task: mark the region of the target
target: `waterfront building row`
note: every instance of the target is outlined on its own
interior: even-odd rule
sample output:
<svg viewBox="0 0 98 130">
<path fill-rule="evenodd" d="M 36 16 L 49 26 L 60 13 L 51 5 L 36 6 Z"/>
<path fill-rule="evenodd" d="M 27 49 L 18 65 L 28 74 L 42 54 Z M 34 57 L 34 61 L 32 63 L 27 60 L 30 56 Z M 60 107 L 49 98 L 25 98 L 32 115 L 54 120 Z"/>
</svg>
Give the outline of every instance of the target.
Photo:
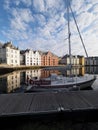
<svg viewBox="0 0 98 130">
<path fill-rule="evenodd" d="M 32 49 L 21 50 L 17 47 L 16 47 L 11 43 L 13 42 L 8 42 L 4 44 L 0 44 L 0 63 L 4 63 L 8 65 L 17 66 L 23 65 L 30 66 L 58 66 L 58 64 L 65 65 L 67 65 L 71 63 L 73 66 L 82 65 L 80 66 L 89 65 L 98 65 L 98 59 L 97 55 L 96 57 L 89 57 L 85 58 L 84 56 L 76 55 L 78 56 L 71 55 L 71 59 L 70 61 L 70 56 L 66 54 L 66 55 L 60 58 L 51 52 L 49 50 L 48 52 L 36 51 L 30 50 Z"/>
<path fill-rule="evenodd" d="M 58 64 L 58 56 L 57 56 L 51 52 L 50 51 L 46 52 L 38 51 L 34 51 L 30 49 L 22 50 L 20 50 L 13 45 L 12 42 L 8 42 L 4 44 L 0 44 L 0 63 L 4 63 L 8 65 L 17 66 L 23 65 L 30 66 L 57 66 Z"/>
<path fill-rule="evenodd" d="M 84 66 L 98 66 L 98 56 L 93 56 L 95 57 L 91 56 L 93 57 L 86 57 L 78 55 L 74 55 L 76 56 L 72 55 L 71 58 L 71 62 L 70 59 L 69 55 L 64 55 L 66 56 L 63 56 L 59 62 L 61 63 L 59 64 L 63 64 L 66 65 L 70 64 L 70 61 L 72 65 L 75 66 L 79 65 Z"/>
</svg>

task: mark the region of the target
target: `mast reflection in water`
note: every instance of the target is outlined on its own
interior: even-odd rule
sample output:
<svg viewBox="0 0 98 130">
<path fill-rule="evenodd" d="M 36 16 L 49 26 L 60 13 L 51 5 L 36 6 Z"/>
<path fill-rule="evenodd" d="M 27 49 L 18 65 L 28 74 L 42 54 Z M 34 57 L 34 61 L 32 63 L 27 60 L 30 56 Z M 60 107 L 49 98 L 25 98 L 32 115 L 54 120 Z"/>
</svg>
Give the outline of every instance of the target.
<svg viewBox="0 0 98 130">
<path fill-rule="evenodd" d="M 27 87 L 25 83 L 26 83 L 27 79 L 27 76 L 29 76 L 29 78 L 34 78 L 38 79 L 45 78 L 49 77 L 51 73 L 55 73 L 59 75 L 69 76 L 70 72 L 69 70 L 65 70 L 59 69 L 57 70 L 53 69 L 55 70 L 49 69 L 38 69 L 36 70 L 31 70 L 19 71 L 15 71 L 11 73 L 5 75 L 1 75 L 0 78 L 0 93 L 11 93 L 20 92 L 24 92 L 24 91 L 26 88 Z M 88 66 L 87 68 L 81 67 L 83 68 L 73 68 L 71 73 L 72 73 L 73 76 L 84 76 L 85 73 L 89 73 L 90 71 L 87 70 L 89 70 Z M 98 70 L 96 67 L 94 71 L 94 67 L 93 69 L 93 73 L 96 70 Z M 92 68 L 91 70 L 92 73 Z M 98 72 L 97 73 L 98 75 Z"/>
</svg>

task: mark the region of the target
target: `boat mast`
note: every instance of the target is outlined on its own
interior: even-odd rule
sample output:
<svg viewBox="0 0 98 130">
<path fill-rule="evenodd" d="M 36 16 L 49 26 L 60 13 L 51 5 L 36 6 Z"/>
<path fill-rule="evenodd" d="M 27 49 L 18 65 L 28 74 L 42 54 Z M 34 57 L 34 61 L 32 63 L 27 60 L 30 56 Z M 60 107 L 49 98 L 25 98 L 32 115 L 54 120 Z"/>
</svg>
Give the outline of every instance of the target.
<svg viewBox="0 0 98 130">
<path fill-rule="evenodd" d="M 69 49 L 69 63 L 70 61 L 69 65 L 71 66 L 72 62 L 71 64 L 71 42 L 70 38 L 71 34 L 70 29 L 70 24 L 69 11 L 69 0 L 67 0 L 67 13 L 68 25 L 68 37 Z"/>
</svg>

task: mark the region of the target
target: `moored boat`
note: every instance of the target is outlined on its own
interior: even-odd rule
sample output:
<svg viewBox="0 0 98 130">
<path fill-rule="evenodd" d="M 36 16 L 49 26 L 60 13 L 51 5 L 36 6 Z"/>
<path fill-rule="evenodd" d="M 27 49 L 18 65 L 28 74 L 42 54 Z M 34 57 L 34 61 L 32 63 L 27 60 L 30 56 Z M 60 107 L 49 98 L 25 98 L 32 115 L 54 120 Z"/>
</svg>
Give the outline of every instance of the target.
<svg viewBox="0 0 98 130">
<path fill-rule="evenodd" d="M 48 78 L 38 80 L 32 79 L 29 80 L 29 86 L 28 86 L 26 91 L 28 92 L 33 91 L 31 92 L 36 91 L 52 91 L 50 90 L 54 91 L 53 90 L 57 91 L 58 89 L 58 91 L 63 90 L 69 91 L 74 90 L 78 90 L 85 89 L 91 86 L 96 79 L 96 77 L 92 75 L 87 75 L 79 77 L 69 77 L 59 76 L 55 74 L 53 74 Z M 29 87 L 30 86 L 32 87 Z"/>
</svg>

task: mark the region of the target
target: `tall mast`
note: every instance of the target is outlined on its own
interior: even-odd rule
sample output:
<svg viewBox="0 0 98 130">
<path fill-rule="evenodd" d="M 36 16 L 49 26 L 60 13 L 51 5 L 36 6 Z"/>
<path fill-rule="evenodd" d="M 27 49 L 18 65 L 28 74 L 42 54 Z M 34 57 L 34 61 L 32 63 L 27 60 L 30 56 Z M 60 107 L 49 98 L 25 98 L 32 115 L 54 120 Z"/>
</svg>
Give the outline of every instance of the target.
<svg viewBox="0 0 98 130">
<path fill-rule="evenodd" d="M 67 13 L 68 25 L 68 37 L 69 49 L 69 56 L 70 62 L 69 60 L 70 63 L 69 64 L 71 65 L 71 43 L 70 38 L 71 34 L 70 29 L 70 24 L 69 11 L 69 0 L 67 0 L 66 4 L 67 2 Z"/>
</svg>

